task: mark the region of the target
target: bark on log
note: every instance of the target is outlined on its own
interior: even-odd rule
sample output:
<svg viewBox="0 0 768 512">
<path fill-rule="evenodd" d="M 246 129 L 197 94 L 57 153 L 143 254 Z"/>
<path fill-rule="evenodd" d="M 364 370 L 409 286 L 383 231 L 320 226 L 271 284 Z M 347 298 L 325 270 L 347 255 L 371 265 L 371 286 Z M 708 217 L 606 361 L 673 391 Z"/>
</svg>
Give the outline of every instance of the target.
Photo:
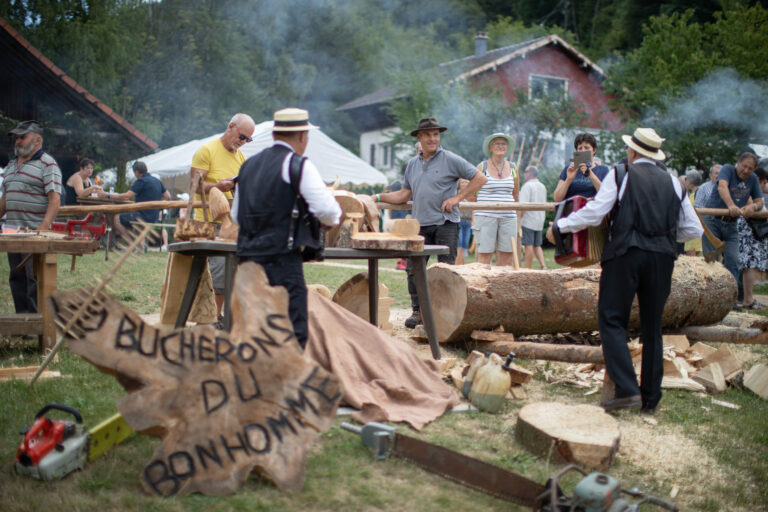
<svg viewBox="0 0 768 512">
<path fill-rule="evenodd" d="M 620 434 L 617 421 L 600 407 L 589 405 L 568 405 L 550 402 L 528 404 L 520 410 L 515 430 L 516 437 L 526 448 L 542 457 L 547 457 L 551 451 L 553 463 L 571 462 L 581 464 L 595 469 L 606 470 L 611 466 L 619 446 Z"/>
<path fill-rule="evenodd" d="M 525 270 L 512 271 L 509 267 L 492 267 L 480 264 L 457 266 L 437 263 L 428 269 L 428 278 L 439 342 L 465 341 L 473 330 L 492 330 L 501 325 L 505 331 L 518 335 L 597 331 L 597 309 L 600 268 L 566 269 L 553 271 Z M 719 322 L 731 309 L 736 297 L 736 284 L 731 274 L 720 264 L 707 264 L 700 258 L 681 256 L 676 263 L 672 278 L 672 289 L 663 313 L 662 324 L 667 329 L 675 329 L 690 325 L 704 325 Z M 635 300 L 630 319 L 629 328 L 639 328 L 639 310 Z"/>
<path fill-rule="evenodd" d="M 574 363 L 587 363 L 604 364 L 604 360 L 601 347 L 575 345 L 512 341 L 500 341 L 480 341 L 473 349 L 485 352 L 490 352 L 505 356 L 511 352 L 515 353 L 515 358 L 528 359 L 547 360 Z M 473 331 L 472 339 L 479 340 L 487 339 L 486 335 L 476 335 L 482 331 Z"/>
<path fill-rule="evenodd" d="M 768 332 L 759 329 L 751 328 L 738 328 L 718 325 L 716 326 L 691 326 L 680 329 L 681 334 L 685 334 L 691 339 L 699 341 L 705 341 L 731 343 L 738 344 L 759 344 L 764 345 L 768 344 Z"/>
</svg>

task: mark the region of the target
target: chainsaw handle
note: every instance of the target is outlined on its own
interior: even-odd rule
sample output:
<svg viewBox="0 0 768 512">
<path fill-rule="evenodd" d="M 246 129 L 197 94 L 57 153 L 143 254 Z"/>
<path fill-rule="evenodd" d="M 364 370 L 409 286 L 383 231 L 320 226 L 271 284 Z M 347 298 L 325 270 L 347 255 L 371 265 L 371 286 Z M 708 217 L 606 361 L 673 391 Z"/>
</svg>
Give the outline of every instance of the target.
<svg viewBox="0 0 768 512">
<path fill-rule="evenodd" d="M 78 424 L 82 424 L 82 417 L 79 411 L 73 407 L 65 405 L 54 403 L 49 403 L 44 407 L 36 414 L 35 419 L 41 418 L 43 416 L 50 410 L 58 410 L 72 414 L 75 418 Z"/>
</svg>

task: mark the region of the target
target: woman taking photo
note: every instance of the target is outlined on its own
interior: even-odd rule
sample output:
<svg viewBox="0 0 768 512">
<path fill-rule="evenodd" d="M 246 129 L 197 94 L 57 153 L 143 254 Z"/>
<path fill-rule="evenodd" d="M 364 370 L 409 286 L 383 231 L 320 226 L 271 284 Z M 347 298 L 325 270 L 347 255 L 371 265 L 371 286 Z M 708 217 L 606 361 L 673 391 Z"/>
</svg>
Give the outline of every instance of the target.
<svg viewBox="0 0 768 512">
<path fill-rule="evenodd" d="M 477 192 L 477 202 L 515 202 L 518 194 L 518 182 L 515 170 L 508 157 L 512 149 L 510 137 L 502 133 L 494 133 L 484 139 L 483 150 L 488 159 L 478 164 L 477 168 L 487 176 L 488 182 Z M 494 252 L 498 251 L 499 255 L 498 266 L 513 266 L 513 256 L 511 238 L 517 235 L 516 211 L 512 210 L 502 211 L 489 211 L 477 210 L 474 214 L 473 230 L 475 231 L 477 262 L 490 264 Z"/>
<path fill-rule="evenodd" d="M 608 173 L 609 169 L 595 161 L 595 156 L 597 149 L 597 142 L 594 136 L 588 133 L 582 133 L 577 135 L 574 141 L 574 147 L 576 151 L 591 151 L 591 157 L 589 163 L 581 163 L 577 168 L 572 161 L 561 173 L 559 181 L 553 194 L 554 201 L 558 202 L 577 195 L 590 198 L 596 195 L 602 181 Z"/>
<path fill-rule="evenodd" d="M 70 205 L 77 204 L 77 198 L 88 197 L 94 192 L 101 197 L 105 196 L 101 187 L 93 183 L 91 179 L 94 168 L 94 161 L 90 159 L 86 158 L 80 161 L 78 167 L 78 171 L 71 175 L 65 184 L 66 198 L 65 204 Z"/>
</svg>

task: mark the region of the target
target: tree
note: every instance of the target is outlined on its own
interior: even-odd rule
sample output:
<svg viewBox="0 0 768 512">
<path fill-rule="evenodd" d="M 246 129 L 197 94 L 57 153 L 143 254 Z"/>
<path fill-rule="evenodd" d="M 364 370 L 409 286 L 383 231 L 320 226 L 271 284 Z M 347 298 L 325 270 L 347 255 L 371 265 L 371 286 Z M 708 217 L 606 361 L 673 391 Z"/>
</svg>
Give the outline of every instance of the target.
<svg viewBox="0 0 768 512">
<path fill-rule="evenodd" d="M 768 11 L 758 4 L 750 7 L 737 4 L 732 8 L 716 14 L 712 23 L 693 22 L 693 11 L 652 18 L 645 28 L 642 45 L 611 69 L 607 88 L 617 96 L 617 106 L 629 113 L 629 120 L 656 128 L 666 140 L 664 149 L 670 155 L 669 164 L 680 171 L 690 167 L 705 169 L 714 163 L 732 162 L 739 151 L 752 141 L 768 136 L 768 128 L 765 123 L 768 94 L 768 38 L 764 32 L 768 22 Z"/>
</svg>

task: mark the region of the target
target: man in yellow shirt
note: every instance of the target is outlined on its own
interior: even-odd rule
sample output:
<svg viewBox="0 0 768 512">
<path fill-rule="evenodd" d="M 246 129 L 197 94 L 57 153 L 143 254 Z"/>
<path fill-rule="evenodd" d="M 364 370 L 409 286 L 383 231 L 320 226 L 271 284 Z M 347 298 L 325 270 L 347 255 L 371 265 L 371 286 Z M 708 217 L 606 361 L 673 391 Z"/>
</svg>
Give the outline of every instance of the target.
<svg viewBox="0 0 768 512">
<path fill-rule="evenodd" d="M 247 160 L 239 148 L 250 141 L 255 129 L 255 123 L 251 117 L 241 112 L 233 116 L 221 137 L 213 140 L 200 147 L 193 156 L 191 167 L 191 174 L 197 172 L 203 176 L 203 191 L 206 195 L 207 201 L 209 192 L 214 187 L 220 189 L 231 200 L 234 183 L 233 178 L 238 175 L 241 165 Z M 221 319 L 225 285 L 224 280 L 224 273 L 225 261 L 224 257 L 209 258 L 209 265 L 212 277 L 219 320 Z M 202 209 L 195 209 L 195 219 L 204 220 Z M 200 201 L 200 195 L 196 194 L 195 199 Z M 209 211 L 208 218 L 212 220 Z"/>
</svg>

